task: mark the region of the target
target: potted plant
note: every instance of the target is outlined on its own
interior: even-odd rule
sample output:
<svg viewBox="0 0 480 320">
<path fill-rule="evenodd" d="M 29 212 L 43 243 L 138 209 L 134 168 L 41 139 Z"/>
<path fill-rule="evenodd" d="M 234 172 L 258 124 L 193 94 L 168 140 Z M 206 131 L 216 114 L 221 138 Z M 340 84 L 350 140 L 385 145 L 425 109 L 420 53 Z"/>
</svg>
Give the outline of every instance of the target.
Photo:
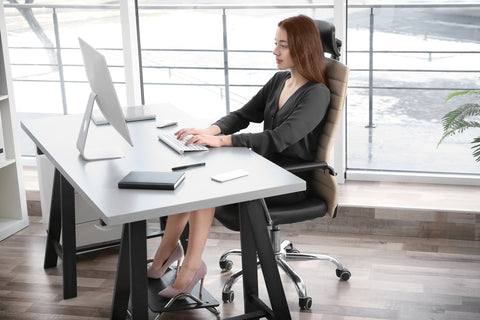
<svg viewBox="0 0 480 320">
<path fill-rule="evenodd" d="M 468 95 L 473 97 L 474 102 L 466 103 L 449 112 L 442 117 L 443 135 L 437 146 L 446 138 L 465 131 L 466 130 L 472 128 L 480 128 L 480 106 L 479 102 L 480 95 L 480 91 L 467 90 L 463 91 L 455 92 L 447 96 L 446 102 L 455 97 Z M 472 143 L 473 154 L 475 161 L 480 162 L 480 136 L 473 139 Z"/>
</svg>

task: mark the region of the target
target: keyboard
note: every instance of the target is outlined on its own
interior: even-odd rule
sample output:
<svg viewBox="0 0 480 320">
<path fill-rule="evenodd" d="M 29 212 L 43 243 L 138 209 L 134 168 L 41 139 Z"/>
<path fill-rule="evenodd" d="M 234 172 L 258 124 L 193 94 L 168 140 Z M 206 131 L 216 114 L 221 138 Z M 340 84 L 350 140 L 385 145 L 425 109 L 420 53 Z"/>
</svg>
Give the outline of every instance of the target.
<svg viewBox="0 0 480 320">
<path fill-rule="evenodd" d="M 187 136 L 182 140 L 178 140 L 176 136 L 172 133 L 162 133 L 158 135 L 158 139 L 169 146 L 170 147 L 180 154 L 183 154 L 184 152 L 201 151 L 208 151 L 207 147 L 203 145 L 197 145 L 193 144 L 185 145 L 185 143 L 191 136 Z"/>
<path fill-rule="evenodd" d="M 126 107 L 122 108 L 123 112 L 125 116 L 125 120 L 128 122 L 147 120 L 151 120 L 156 118 L 155 114 L 147 110 L 146 111 L 144 106 L 135 106 L 131 107 Z M 108 124 L 108 121 L 104 117 L 100 110 L 94 110 L 92 113 L 92 119 L 96 125 L 101 125 Z"/>
</svg>

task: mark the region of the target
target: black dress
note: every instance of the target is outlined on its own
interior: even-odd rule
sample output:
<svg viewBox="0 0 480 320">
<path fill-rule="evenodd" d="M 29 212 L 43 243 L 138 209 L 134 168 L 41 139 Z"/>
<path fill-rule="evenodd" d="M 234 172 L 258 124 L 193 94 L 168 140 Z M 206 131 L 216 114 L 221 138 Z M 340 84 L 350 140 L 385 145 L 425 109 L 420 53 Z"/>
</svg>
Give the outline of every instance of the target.
<svg viewBox="0 0 480 320">
<path fill-rule="evenodd" d="M 281 166 L 286 164 L 312 161 L 315 157 L 318 135 L 324 124 L 324 118 L 330 102 L 330 91 L 324 84 L 308 81 L 291 96 L 279 110 L 278 108 L 280 95 L 287 79 L 291 77 L 290 72 L 282 71 L 276 73 L 254 97 L 243 107 L 218 120 L 214 124 L 220 127 L 222 134 L 232 135 L 232 144 L 236 147 L 247 147 L 277 164 Z M 278 205 L 300 201 L 306 197 L 307 192 L 303 191 L 264 199 L 268 203 Z M 264 121 L 264 131 L 256 133 L 235 133 L 249 126 L 250 122 L 259 123 Z M 307 175 L 297 175 L 304 179 L 308 179 Z"/>
</svg>

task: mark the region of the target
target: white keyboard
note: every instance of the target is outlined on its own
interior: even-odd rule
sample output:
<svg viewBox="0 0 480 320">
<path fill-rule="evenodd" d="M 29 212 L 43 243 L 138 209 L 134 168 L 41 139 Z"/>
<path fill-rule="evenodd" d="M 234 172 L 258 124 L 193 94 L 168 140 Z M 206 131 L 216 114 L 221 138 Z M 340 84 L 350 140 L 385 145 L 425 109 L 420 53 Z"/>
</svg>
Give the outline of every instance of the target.
<svg viewBox="0 0 480 320">
<path fill-rule="evenodd" d="M 192 136 L 187 136 L 182 140 L 178 140 L 176 136 L 172 133 L 162 133 L 158 135 L 159 140 L 163 142 L 180 154 L 183 154 L 184 152 L 201 151 L 208 151 L 207 147 L 203 145 L 197 145 L 193 144 L 185 145 L 185 142 Z"/>
</svg>

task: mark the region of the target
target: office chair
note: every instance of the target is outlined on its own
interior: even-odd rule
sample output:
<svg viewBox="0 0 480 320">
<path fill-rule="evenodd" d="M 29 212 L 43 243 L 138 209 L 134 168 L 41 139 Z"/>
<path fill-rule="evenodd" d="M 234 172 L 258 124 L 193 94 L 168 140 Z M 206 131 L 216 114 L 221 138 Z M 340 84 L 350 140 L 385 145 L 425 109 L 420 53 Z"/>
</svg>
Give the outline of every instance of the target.
<svg viewBox="0 0 480 320">
<path fill-rule="evenodd" d="M 328 165 L 330 155 L 342 115 L 345 102 L 349 68 L 338 61 L 340 55 L 341 41 L 335 38 L 335 26 L 327 21 L 315 21 L 320 31 L 324 52 L 331 54 L 331 58 L 326 58 L 326 64 L 331 95 L 331 100 L 327 115 L 327 120 L 319 137 L 316 159 L 313 163 L 304 163 L 284 168 L 294 173 L 298 172 L 313 171 L 312 178 L 307 183 L 309 195 L 305 200 L 291 205 L 278 207 L 267 207 L 262 199 L 267 220 L 270 230 L 270 237 L 277 263 L 294 282 L 299 299 L 299 305 L 301 309 L 310 309 L 312 302 L 311 297 L 307 296 L 306 287 L 303 281 L 300 277 L 287 262 L 287 260 L 328 260 L 336 266 L 336 274 L 342 281 L 347 281 L 351 275 L 350 271 L 346 268 L 335 258 L 327 255 L 310 253 L 302 253 L 294 247 L 292 242 L 285 240 L 281 242 L 279 225 L 312 220 L 329 214 L 332 218 L 336 217 L 338 206 L 338 187 L 335 177 L 336 173 L 332 167 Z M 218 207 L 215 216 L 228 229 L 239 231 L 239 217 L 223 207 Z M 234 294 L 231 288 L 242 274 L 242 269 L 230 276 L 225 283 L 222 293 L 222 301 L 227 302 L 233 302 Z M 234 249 L 228 251 L 221 256 L 219 264 L 223 271 L 228 271 L 232 268 L 233 262 L 226 258 L 231 254 L 241 255 L 241 249 Z"/>
</svg>

